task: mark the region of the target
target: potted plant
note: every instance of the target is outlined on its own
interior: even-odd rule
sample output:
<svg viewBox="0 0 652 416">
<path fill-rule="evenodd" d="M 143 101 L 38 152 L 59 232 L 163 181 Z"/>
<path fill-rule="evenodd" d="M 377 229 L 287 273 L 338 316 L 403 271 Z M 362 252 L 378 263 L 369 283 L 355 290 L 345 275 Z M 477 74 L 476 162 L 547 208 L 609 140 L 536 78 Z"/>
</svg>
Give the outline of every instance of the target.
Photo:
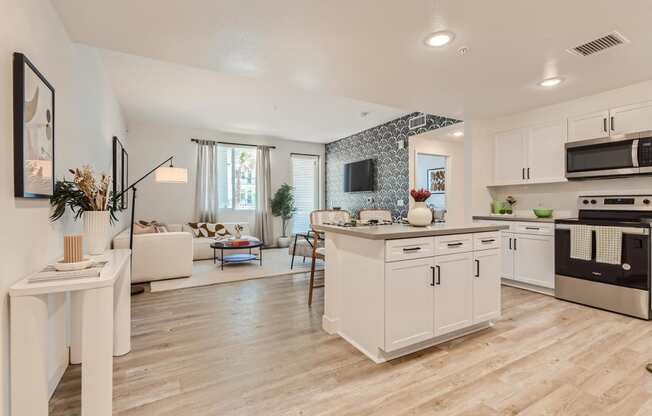
<svg viewBox="0 0 652 416">
<path fill-rule="evenodd" d="M 512 214 L 513 212 L 513 208 L 516 204 L 517 203 L 516 199 L 512 196 L 507 196 L 505 201 L 506 205 L 505 207 L 504 205 L 504 213 L 507 214 Z"/>
<path fill-rule="evenodd" d="M 98 181 L 95 177 L 93 171 L 89 166 L 85 166 L 80 169 L 68 170 L 73 176 L 72 181 L 64 179 L 55 183 L 54 191 L 50 201 L 53 210 L 49 220 L 53 222 L 61 218 L 68 207 L 73 212 L 75 221 L 81 217 L 83 221 L 84 237 L 87 243 L 87 247 L 89 255 L 99 255 L 105 251 L 108 239 L 109 224 L 118 218 L 114 215 L 117 208 L 110 191 L 111 177 L 102 174 Z"/>
<path fill-rule="evenodd" d="M 425 189 L 418 189 L 420 190 L 413 189 L 410 193 L 415 202 L 414 206 L 408 211 L 408 221 L 411 225 L 423 227 L 432 223 L 432 211 L 427 207 L 425 202 L 432 194 L 431 192 Z"/>
<path fill-rule="evenodd" d="M 296 208 L 294 202 L 293 187 L 284 182 L 276 192 L 271 201 L 272 214 L 277 217 L 281 217 L 282 221 L 282 236 L 278 238 L 278 247 L 289 247 L 290 238 L 287 235 L 287 226 L 288 222 L 293 216 L 296 211 Z"/>
</svg>

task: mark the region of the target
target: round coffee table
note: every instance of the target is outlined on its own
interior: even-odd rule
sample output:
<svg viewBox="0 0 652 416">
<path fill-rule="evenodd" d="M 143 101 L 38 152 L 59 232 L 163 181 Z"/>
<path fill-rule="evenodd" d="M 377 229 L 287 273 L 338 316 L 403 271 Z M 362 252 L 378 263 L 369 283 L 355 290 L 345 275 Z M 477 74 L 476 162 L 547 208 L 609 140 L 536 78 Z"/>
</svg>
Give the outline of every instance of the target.
<svg viewBox="0 0 652 416">
<path fill-rule="evenodd" d="M 231 241 L 215 242 L 210 245 L 214 252 L 214 264 L 217 260 L 217 250 L 220 250 L 221 270 L 224 270 L 224 263 L 240 263 L 258 260 L 262 266 L 262 251 L 263 242 L 258 240 L 247 240 L 247 244 L 233 245 Z M 227 255 L 223 255 L 225 250 L 237 250 L 239 249 L 248 249 L 249 253 L 243 253 Z M 259 255 L 257 256 L 251 253 L 253 248 L 259 248 Z"/>
</svg>

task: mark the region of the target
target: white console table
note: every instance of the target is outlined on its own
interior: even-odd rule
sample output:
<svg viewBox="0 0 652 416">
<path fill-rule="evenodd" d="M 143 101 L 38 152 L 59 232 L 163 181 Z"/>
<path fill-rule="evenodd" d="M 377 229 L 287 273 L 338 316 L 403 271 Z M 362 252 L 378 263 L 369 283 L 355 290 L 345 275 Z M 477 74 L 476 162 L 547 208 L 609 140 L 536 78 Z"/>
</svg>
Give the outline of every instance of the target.
<svg viewBox="0 0 652 416">
<path fill-rule="evenodd" d="M 29 283 L 27 277 L 10 287 L 11 408 L 13 416 L 46 416 L 48 412 L 48 306 L 47 299 L 49 294 L 70 292 L 72 300 L 71 315 L 71 361 L 82 363 L 82 378 L 81 411 L 83 416 L 110 416 L 112 412 L 112 398 L 113 356 L 124 355 L 130 351 L 130 322 L 131 318 L 130 301 L 130 268 L 131 250 L 109 250 L 97 259 L 108 260 L 99 277 L 34 283 Z"/>
</svg>

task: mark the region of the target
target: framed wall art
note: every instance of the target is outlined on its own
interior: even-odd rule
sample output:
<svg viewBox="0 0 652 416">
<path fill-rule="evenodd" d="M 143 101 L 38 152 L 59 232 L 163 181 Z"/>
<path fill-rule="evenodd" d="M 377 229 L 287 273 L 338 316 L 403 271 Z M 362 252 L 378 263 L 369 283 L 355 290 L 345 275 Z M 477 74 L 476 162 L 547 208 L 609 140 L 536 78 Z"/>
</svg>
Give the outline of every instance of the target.
<svg viewBox="0 0 652 416">
<path fill-rule="evenodd" d="M 432 169 L 427 169 L 428 189 L 431 193 L 436 194 L 442 194 L 446 192 L 446 168 L 436 168 Z"/>
<path fill-rule="evenodd" d="M 112 174 L 113 186 L 113 195 L 116 196 L 122 193 L 128 186 L 128 155 L 121 141 L 114 135 L 112 149 L 113 158 L 112 156 L 113 170 Z M 121 210 L 127 208 L 127 195 L 122 195 L 117 202 L 117 206 Z"/>
<path fill-rule="evenodd" d="M 24 54 L 16 52 L 13 56 L 13 92 L 14 126 L 14 180 L 15 196 L 22 198 L 50 198 L 53 194 L 54 187 L 55 137 L 55 89 Z"/>
</svg>

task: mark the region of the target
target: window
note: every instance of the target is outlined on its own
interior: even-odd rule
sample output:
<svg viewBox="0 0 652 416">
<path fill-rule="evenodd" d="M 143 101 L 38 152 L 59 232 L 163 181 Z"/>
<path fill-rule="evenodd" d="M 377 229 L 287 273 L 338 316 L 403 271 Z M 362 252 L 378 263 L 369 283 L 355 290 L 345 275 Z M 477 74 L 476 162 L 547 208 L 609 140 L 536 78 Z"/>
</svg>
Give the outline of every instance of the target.
<svg viewBox="0 0 652 416">
<path fill-rule="evenodd" d="M 315 155 L 309 155 L 291 154 L 292 184 L 294 189 L 295 205 L 297 210 L 294 215 L 292 233 L 302 233 L 307 232 L 310 228 L 310 213 L 319 208 L 319 156 Z"/>
<path fill-rule="evenodd" d="M 236 146 L 220 145 L 218 149 L 218 194 L 219 208 L 226 209 L 253 210 L 256 205 L 256 149 L 252 147 L 240 147 Z"/>
</svg>

